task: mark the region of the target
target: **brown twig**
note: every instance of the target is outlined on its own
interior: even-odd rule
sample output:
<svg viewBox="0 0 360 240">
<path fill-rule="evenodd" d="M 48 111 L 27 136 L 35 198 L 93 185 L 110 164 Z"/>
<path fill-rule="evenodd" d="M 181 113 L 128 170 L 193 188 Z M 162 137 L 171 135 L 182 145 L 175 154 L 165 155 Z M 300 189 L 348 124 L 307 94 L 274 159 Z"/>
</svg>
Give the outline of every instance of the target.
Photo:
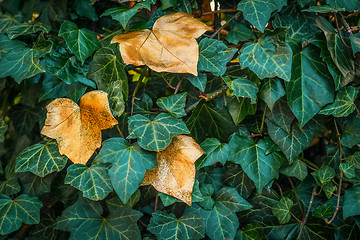
<svg viewBox="0 0 360 240">
<path fill-rule="evenodd" d="M 205 99 L 207 101 L 209 101 L 220 95 L 220 94 L 224 92 L 229 88 L 227 87 L 223 87 L 223 88 L 216 92 L 210 95 L 210 94 L 203 95 L 203 93 L 201 92 L 199 97 Z"/>
<path fill-rule="evenodd" d="M 156 194 L 155 201 L 154 212 L 158 211 L 157 210 L 158 200 L 159 196 L 158 195 L 158 191 Z"/>
<path fill-rule="evenodd" d="M 170 88 L 175 90 L 176 88 L 171 85 L 165 78 L 162 74 L 162 77 L 166 83 Z"/>
<path fill-rule="evenodd" d="M 358 116 L 360 117 L 360 113 L 358 108 L 357 107 L 355 103 L 352 104 L 355 106 L 355 110 L 356 110 Z"/>
<path fill-rule="evenodd" d="M 337 34 L 338 32 L 341 41 L 345 47 L 350 48 L 352 48 L 348 46 L 343 39 L 341 33 L 338 22 L 337 17 L 335 11 L 333 14 L 334 16 L 337 29 Z"/>
<path fill-rule="evenodd" d="M 346 16 L 343 17 L 346 19 L 356 15 L 360 12 L 360 10 L 356 10 L 358 11 L 355 11 L 352 13 Z"/>
<path fill-rule="evenodd" d="M 294 185 L 290 177 L 287 176 L 287 177 L 289 181 L 293 191 L 296 199 L 297 201 L 297 203 L 299 206 L 302 218 L 303 220 L 304 218 L 304 214 L 302 206 L 299 198 Z"/>
<path fill-rule="evenodd" d="M 283 199 L 283 193 L 281 187 L 276 180 L 275 183 L 277 186 L 279 190 L 281 196 Z"/>
<path fill-rule="evenodd" d="M 135 98 L 136 94 L 139 89 L 144 77 L 145 77 L 146 72 L 147 68 L 144 68 L 142 71 L 137 83 L 137 84 L 134 91 L 132 95 L 132 99 L 131 110 L 130 116 L 132 116 L 134 112 L 133 111 L 135 103 Z"/>
<path fill-rule="evenodd" d="M 238 13 L 237 13 L 231 18 L 223 25 L 218 29 L 217 30 L 214 34 L 212 34 L 210 38 L 212 39 L 213 38 L 217 36 L 219 32 L 229 25 L 234 19 L 238 18 L 241 14 L 240 10 Z"/>
<path fill-rule="evenodd" d="M 289 212 L 294 219 L 300 223 L 302 223 L 301 219 L 300 221 L 289 209 Z"/>
<path fill-rule="evenodd" d="M 307 212 L 301 224 L 300 230 L 298 235 L 297 239 L 300 239 L 301 235 L 303 231 L 304 226 L 309 216 L 311 211 L 311 207 L 313 203 L 314 198 L 317 186 L 316 183 L 313 189 L 311 197 L 307 211 Z"/>
<path fill-rule="evenodd" d="M 175 89 L 174 94 L 178 94 L 177 93 L 183 80 L 183 75 L 182 75 Z"/>
<path fill-rule="evenodd" d="M 118 125 L 116 125 L 116 127 L 118 131 L 121 138 L 125 138 L 123 134 Z"/>
<path fill-rule="evenodd" d="M 138 221 L 146 228 L 149 226 L 147 225 L 142 221 L 139 219 Z"/>
</svg>

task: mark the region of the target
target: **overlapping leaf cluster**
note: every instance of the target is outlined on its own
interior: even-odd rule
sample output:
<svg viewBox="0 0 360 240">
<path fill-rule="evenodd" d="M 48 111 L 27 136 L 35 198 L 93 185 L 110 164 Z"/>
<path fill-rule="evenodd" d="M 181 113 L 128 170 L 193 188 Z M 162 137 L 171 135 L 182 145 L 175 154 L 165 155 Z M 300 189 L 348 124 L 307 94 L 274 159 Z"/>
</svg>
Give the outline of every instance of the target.
<svg viewBox="0 0 360 240">
<path fill-rule="evenodd" d="M 20 1 L 2 0 L 0 7 L 0 238 L 63 239 L 320 239 L 360 239 L 360 154 L 359 67 L 360 35 L 358 26 L 360 5 L 358 0 L 329 0 L 313 1 L 257 0 L 217 1 L 217 11 L 208 13 L 210 1 L 184 0 L 107 1 L 87 0 L 26 0 Z M 102 131 L 101 145 L 86 164 L 74 164 L 59 152 L 59 142 L 65 143 L 61 136 L 56 141 L 40 134 L 46 122 L 46 106 L 54 99 L 67 98 L 77 103 L 83 95 L 94 90 L 107 92 L 114 127 Z M 185 198 L 187 204 L 174 197 L 172 188 L 160 193 L 151 185 L 142 185 L 144 177 L 167 168 L 173 159 L 164 157 L 164 151 L 178 135 L 190 135 L 205 152 L 194 164 L 189 159 L 186 168 L 177 162 L 176 167 L 196 172 L 192 195 Z M 177 31 L 167 34 L 166 24 L 155 24 L 159 18 L 175 12 L 187 13 L 174 16 L 193 16 L 197 18 L 204 34 L 191 42 L 191 52 L 186 47 L 191 34 L 182 38 Z M 126 47 L 135 66 L 125 64 L 117 43 L 111 43 L 111 39 L 121 39 L 121 45 L 136 31 L 147 33 L 151 38 L 143 55 L 132 51 L 143 46 L 148 37 L 140 44 Z M 160 63 L 150 56 L 165 56 L 165 50 L 177 64 Z M 192 62 L 191 69 L 186 68 L 187 52 Z M 166 154 L 177 157 L 175 148 Z M 160 46 L 152 55 L 150 46 Z M 175 28 L 186 32 L 180 23 Z M 174 37 L 162 41 L 159 37 Z M 174 49 L 182 51 L 177 57 Z M 87 124 L 97 124 L 92 119 Z"/>
</svg>

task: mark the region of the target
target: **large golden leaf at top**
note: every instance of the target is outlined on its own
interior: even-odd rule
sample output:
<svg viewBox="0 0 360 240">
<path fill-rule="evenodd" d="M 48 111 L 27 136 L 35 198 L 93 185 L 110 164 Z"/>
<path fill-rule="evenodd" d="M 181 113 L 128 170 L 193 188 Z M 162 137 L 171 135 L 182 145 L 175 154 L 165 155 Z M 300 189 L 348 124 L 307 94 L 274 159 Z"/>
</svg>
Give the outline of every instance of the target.
<svg viewBox="0 0 360 240">
<path fill-rule="evenodd" d="M 157 160 L 158 166 L 151 171 L 147 170 L 143 180 L 142 185 L 146 185 L 151 184 L 156 190 L 179 199 L 191 206 L 191 199 L 195 178 L 196 169 L 194 163 L 204 152 L 194 139 L 185 135 L 178 135 L 173 137 L 171 144 L 164 150 L 157 153 Z"/>
<path fill-rule="evenodd" d="M 123 59 L 126 64 L 132 64 L 137 66 L 142 65 L 146 65 L 155 71 L 160 72 L 185 73 L 190 73 L 197 76 L 197 65 L 199 57 L 198 44 L 195 39 L 200 36 L 206 31 L 211 29 L 207 25 L 193 18 L 192 15 L 180 12 L 176 12 L 163 16 L 156 20 L 152 30 L 147 29 L 118 35 L 113 38 L 112 42 L 120 43 L 120 51 Z"/>
<path fill-rule="evenodd" d="M 82 96 L 79 103 L 79 106 L 71 100 L 66 98 L 60 98 L 56 99 L 47 105 L 47 117 L 43 128 L 41 134 L 57 140 L 60 154 L 65 155 L 73 162 L 76 163 L 86 164 L 87 160 L 91 157 L 94 151 L 101 146 L 101 130 L 109 128 L 118 123 L 112 115 L 110 110 L 106 92 L 100 91 L 91 91 Z"/>
</svg>

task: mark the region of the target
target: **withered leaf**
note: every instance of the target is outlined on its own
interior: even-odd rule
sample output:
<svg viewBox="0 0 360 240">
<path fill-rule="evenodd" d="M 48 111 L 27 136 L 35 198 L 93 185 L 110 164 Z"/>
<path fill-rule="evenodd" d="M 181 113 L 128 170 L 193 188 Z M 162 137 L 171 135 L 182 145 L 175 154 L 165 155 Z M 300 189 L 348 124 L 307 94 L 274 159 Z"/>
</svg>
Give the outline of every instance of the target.
<svg viewBox="0 0 360 240">
<path fill-rule="evenodd" d="M 157 153 L 157 162 L 158 166 L 151 171 L 147 170 L 143 180 L 142 185 L 146 185 L 150 184 L 158 191 L 177 198 L 191 206 L 191 199 L 193 187 L 195 180 L 195 175 L 196 171 L 194 163 L 204 152 L 194 139 L 185 135 L 178 135 L 173 137 L 171 144 L 164 150 Z"/>
<path fill-rule="evenodd" d="M 87 160 L 91 157 L 94 151 L 101 146 L 101 130 L 109 128 L 118 123 L 112 115 L 110 110 L 106 92 L 96 90 L 89 92 L 82 96 L 79 102 L 79 106 L 71 100 L 66 98 L 60 98 L 56 99 L 47 105 L 47 117 L 43 128 L 41 134 L 57 140 L 60 154 L 65 155 L 74 163 L 86 164 Z"/>
<path fill-rule="evenodd" d="M 193 18 L 192 15 L 180 12 L 176 12 L 163 16 L 156 20 L 152 30 L 146 29 L 117 35 L 113 38 L 112 42 L 120 43 L 120 51 L 123 59 L 126 64 L 132 64 L 137 66 L 142 65 L 146 65 L 155 71 L 160 72 L 185 73 L 189 73 L 197 76 L 197 65 L 199 57 L 198 44 L 195 39 L 200 36 L 206 31 L 211 29 L 207 25 Z"/>
</svg>

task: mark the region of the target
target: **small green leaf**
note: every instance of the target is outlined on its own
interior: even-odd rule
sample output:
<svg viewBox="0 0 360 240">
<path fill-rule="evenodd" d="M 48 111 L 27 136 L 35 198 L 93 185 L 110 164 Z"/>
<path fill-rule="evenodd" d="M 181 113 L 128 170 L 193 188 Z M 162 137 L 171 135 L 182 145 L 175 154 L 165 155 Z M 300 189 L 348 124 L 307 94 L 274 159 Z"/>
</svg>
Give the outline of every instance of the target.
<svg viewBox="0 0 360 240">
<path fill-rule="evenodd" d="M 137 223 L 142 214 L 139 212 L 128 207 L 120 207 L 115 211 L 104 217 L 102 215 L 103 210 L 99 202 L 90 201 L 80 196 L 79 197 L 78 201 L 73 205 L 65 209 L 57 220 L 56 229 L 70 232 L 70 239 L 118 239 L 123 240 L 132 239 L 136 240 L 141 238 L 139 229 Z"/>
<path fill-rule="evenodd" d="M 139 114 L 134 115 L 129 118 L 129 135 L 127 139 L 138 138 L 138 144 L 143 148 L 150 151 L 160 151 L 165 149 L 171 142 L 174 135 L 184 134 L 188 134 L 190 133 L 184 122 L 180 119 L 176 119 L 172 117 L 166 113 L 161 113 L 152 120 Z"/>
<path fill-rule="evenodd" d="M 200 90 L 204 92 L 205 90 L 206 85 L 207 81 L 207 75 L 203 73 L 198 73 L 198 76 L 194 76 L 189 74 L 187 77 L 187 78 L 191 83 L 192 85 L 196 87 Z"/>
<path fill-rule="evenodd" d="M 272 110 L 267 110 L 266 115 L 267 119 L 278 126 L 287 133 L 291 132 L 292 123 L 295 118 L 294 114 L 291 111 L 285 98 L 281 98 L 283 99 L 278 100 L 273 107 Z"/>
<path fill-rule="evenodd" d="M 235 188 L 242 197 L 246 199 L 250 196 L 255 188 L 254 184 L 238 164 L 228 163 L 227 162 L 227 167 L 224 174 L 223 181 L 224 185 L 229 185 Z"/>
<path fill-rule="evenodd" d="M 260 225 L 256 224 L 247 224 L 243 230 L 241 230 L 239 229 L 236 235 L 235 240 L 265 240 L 266 238 L 266 237 L 262 229 L 263 229 Z"/>
<path fill-rule="evenodd" d="M 240 51 L 239 60 L 241 67 L 244 68 L 248 67 L 251 70 L 261 79 L 274 77 L 278 76 L 286 81 L 290 81 L 291 75 L 292 51 L 289 45 L 285 43 L 283 35 L 284 29 L 277 29 L 273 31 L 267 30 L 263 36 L 255 43 L 250 42 L 243 45 Z"/>
<path fill-rule="evenodd" d="M 243 0 L 238 4 L 237 9 L 243 12 L 244 18 L 249 22 L 255 27 L 262 32 L 264 32 L 265 27 L 267 23 L 270 18 L 272 12 L 277 9 L 277 7 L 274 3 L 273 1 L 253 0 Z"/>
<path fill-rule="evenodd" d="M 48 40 L 45 40 L 44 35 L 42 32 L 38 37 L 34 45 L 33 46 L 33 51 L 34 49 L 37 53 L 37 56 L 40 57 L 42 57 L 51 52 L 53 46 L 53 42 Z"/>
<path fill-rule="evenodd" d="M 349 163 L 341 163 L 339 167 L 340 171 L 342 171 L 343 172 L 345 177 L 350 179 L 355 177 L 355 168 L 353 164 Z"/>
<path fill-rule="evenodd" d="M 350 37 L 351 46 L 353 51 L 353 55 L 354 55 L 358 52 L 360 51 L 360 33 L 356 33 L 356 34 L 350 36 L 349 39 Z"/>
<path fill-rule="evenodd" d="M 233 92 L 234 95 L 238 97 L 246 98 L 250 98 L 251 100 L 251 104 L 252 104 L 256 103 L 257 99 L 257 92 L 259 91 L 258 87 L 256 83 L 246 78 L 236 78 L 232 80 L 228 78 L 224 78 L 224 79 L 226 83 Z"/>
<path fill-rule="evenodd" d="M 15 25 L 14 25 L 10 27 L 7 31 L 7 36 L 8 34 L 9 39 L 13 39 L 18 37 L 19 36 L 32 34 L 40 31 L 48 33 L 50 31 L 51 27 L 49 26 L 39 24 L 27 23 L 23 23 Z"/>
<path fill-rule="evenodd" d="M 210 166 L 218 162 L 222 163 L 224 165 L 226 162 L 229 156 L 229 148 L 228 144 L 224 143 L 220 143 L 219 139 L 213 138 L 207 138 L 200 144 L 201 148 L 205 151 L 205 155 L 203 155 L 198 161 L 197 159 L 196 165 L 197 169 L 199 169 L 203 167 Z"/>
<path fill-rule="evenodd" d="M 102 147 L 95 160 L 96 162 L 107 163 L 111 163 L 112 165 L 109 171 L 109 175 L 113 186 L 121 201 L 125 203 L 129 200 L 132 195 L 139 187 L 145 175 L 146 170 L 152 170 L 156 165 L 156 159 L 155 154 L 143 150 L 136 144 L 130 146 L 129 142 L 122 138 L 111 138 L 103 142 Z"/>
<path fill-rule="evenodd" d="M 101 17 L 103 16 L 107 16 L 111 15 L 112 19 L 119 21 L 123 28 L 125 29 L 130 19 L 137 13 L 139 9 L 144 8 L 148 10 L 151 10 L 151 3 L 147 2 L 140 2 L 136 4 L 131 8 L 130 9 L 125 7 L 118 7 L 107 9 L 103 14 L 102 12 Z"/>
<path fill-rule="evenodd" d="M 297 159 L 292 163 L 292 164 L 286 167 L 280 169 L 280 173 L 281 173 L 287 176 L 294 177 L 298 178 L 301 182 L 302 181 L 307 177 L 308 173 L 307 167 L 306 164 L 301 161 Z"/>
<path fill-rule="evenodd" d="M 203 201 L 199 202 L 198 204 L 203 208 L 206 210 L 211 210 L 213 207 L 215 203 L 214 198 L 213 200 L 212 196 L 214 192 L 214 189 L 212 185 L 210 184 L 202 184 L 200 190 L 203 196 Z"/>
<path fill-rule="evenodd" d="M 232 99 L 227 102 L 226 106 L 229 110 L 229 112 L 236 126 L 237 125 L 242 121 L 247 116 L 256 114 L 257 104 L 251 104 L 251 99 L 247 98 L 241 98 L 233 97 Z"/>
<path fill-rule="evenodd" d="M 321 218 L 327 221 L 331 218 L 335 210 L 335 206 L 332 204 L 324 204 L 318 207 L 312 212 L 312 216 L 316 217 Z"/>
<path fill-rule="evenodd" d="M 29 195 L 30 196 L 35 196 L 40 198 L 44 193 L 45 193 L 51 192 L 51 185 L 53 177 L 53 175 L 49 175 L 44 177 L 40 177 L 33 174 L 29 172 L 25 172 L 27 173 L 22 173 L 18 174 L 19 179 L 21 183 L 22 189 L 24 193 Z"/>
<path fill-rule="evenodd" d="M 65 20 L 60 28 L 59 35 L 61 37 L 63 37 L 67 45 L 71 52 L 75 54 L 80 60 L 84 65 L 84 62 L 88 57 L 92 55 L 95 50 L 100 49 L 100 46 L 96 36 L 93 32 L 89 30 L 84 28 L 79 30 L 76 24 L 72 22 Z"/>
<path fill-rule="evenodd" d="M 158 98 L 156 102 L 159 107 L 168 111 L 169 111 L 170 114 L 176 118 L 180 118 L 186 115 L 185 110 L 184 111 L 186 101 L 187 93 L 188 92 L 184 92 L 184 93 L 172 95 L 168 97 L 166 97 Z"/>
<path fill-rule="evenodd" d="M 360 143 L 360 117 L 354 112 L 355 113 L 351 114 L 346 118 L 340 118 L 339 120 L 339 124 L 342 130 L 341 139 L 341 143 L 345 146 L 350 148 L 359 143 Z"/>
<path fill-rule="evenodd" d="M 267 146 L 266 142 L 271 141 L 269 138 L 263 139 L 256 143 L 250 138 L 241 136 L 238 134 L 234 134 L 229 142 L 231 161 L 240 165 L 244 171 L 255 184 L 258 193 L 260 193 L 267 184 L 274 178 L 278 178 L 279 170 L 282 164 L 280 159 L 276 157 L 274 153 L 266 154 Z"/>
<path fill-rule="evenodd" d="M 322 186 L 329 182 L 334 178 L 335 174 L 335 173 L 334 169 L 329 166 L 325 165 L 325 166 L 318 170 L 312 173 L 311 173 L 319 185 Z"/>
<path fill-rule="evenodd" d="M 199 44 L 199 52 L 198 71 L 202 71 L 200 70 L 211 72 L 217 76 L 223 76 L 226 70 L 226 65 L 232 58 L 237 51 L 237 49 L 228 48 L 223 42 L 213 39 L 207 38 L 203 38 Z"/>
<path fill-rule="evenodd" d="M 331 6 L 327 5 L 323 5 L 321 6 L 310 6 L 309 8 L 301 10 L 303 11 L 301 12 L 310 12 L 323 13 L 334 12 L 338 12 L 345 11 L 345 8 L 335 8 Z"/>
<path fill-rule="evenodd" d="M 266 102 L 271 111 L 273 109 L 275 102 L 285 95 L 285 90 L 280 79 L 278 78 L 265 78 L 262 83 L 259 94 L 260 94 L 260 99 L 261 99 Z"/>
<path fill-rule="evenodd" d="M 351 155 L 346 158 L 346 162 L 351 163 L 356 169 L 360 169 L 360 151 L 355 152 L 353 155 Z"/>
<path fill-rule="evenodd" d="M 125 102 L 123 97 L 123 93 L 122 89 L 124 84 L 123 83 L 121 80 L 116 80 L 108 85 L 108 87 L 106 91 L 108 94 L 109 105 L 112 113 L 115 116 L 121 116 L 125 109 Z"/>
<path fill-rule="evenodd" d="M 5 138 L 5 134 L 7 130 L 8 126 L 2 118 L 1 114 L 0 117 L 0 143 L 4 142 Z"/>
<path fill-rule="evenodd" d="M 65 166 L 67 161 L 67 157 L 63 155 L 60 155 L 58 147 L 57 142 L 52 140 L 44 143 L 40 143 L 30 146 L 25 149 L 17 156 L 15 170 L 16 168 L 16 172 L 26 172 L 28 171 L 33 173 L 38 176 L 43 177 L 55 171 L 60 172 Z"/>
<path fill-rule="evenodd" d="M 322 107 L 329 103 L 333 102 L 334 98 L 334 90 L 331 84 L 332 80 L 331 76 L 328 72 L 327 67 L 323 62 L 320 56 L 319 50 L 315 46 L 309 45 L 303 49 L 298 45 L 294 51 L 292 73 L 290 82 L 286 83 L 286 89 L 288 102 L 291 110 L 299 121 L 301 128 L 319 112 Z M 316 91 L 316 89 L 321 89 L 321 91 Z"/>
<path fill-rule="evenodd" d="M 3 33 L 7 31 L 11 26 L 19 24 L 19 21 L 20 23 L 22 17 L 21 14 L 18 14 L 14 16 L 12 16 L 8 14 L 4 14 L 0 13 L 0 33 Z"/>
<path fill-rule="evenodd" d="M 10 195 L 19 193 L 21 191 L 21 187 L 18 181 L 18 177 L 16 173 L 14 173 L 9 176 L 8 177 L 7 175 L 5 180 L 0 182 L 0 192 L 1 194 Z"/>
<path fill-rule="evenodd" d="M 19 196 L 13 200 L 9 197 L 0 193 L 0 235 L 5 235 L 13 232 L 19 229 L 22 223 L 31 224 L 35 224 L 39 223 L 40 219 L 40 211 L 42 204 L 40 200 L 36 197 L 31 197 L 25 194 Z"/>
<path fill-rule="evenodd" d="M 335 117 L 345 117 L 352 113 L 355 109 L 355 105 L 354 103 L 355 99 L 359 92 L 360 91 L 356 88 L 352 86 L 342 87 L 336 94 L 335 100 L 333 103 L 326 106 L 319 112 L 320 114 L 329 115 L 331 114 Z"/>
<path fill-rule="evenodd" d="M 229 32 L 227 36 L 228 41 L 233 44 L 237 44 L 242 41 L 250 40 L 251 39 L 255 39 L 255 36 L 251 29 L 246 25 L 246 24 L 235 21 L 233 21 L 231 26 L 231 30 Z"/>
<path fill-rule="evenodd" d="M 189 240 L 193 239 L 195 240 L 204 238 L 205 234 L 205 220 L 200 214 L 192 213 L 186 213 L 178 219 L 172 213 L 168 214 L 160 211 L 157 211 L 152 214 L 153 216 L 148 227 L 148 231 L 156 235 L 157 239 L 161 240 L 164 239 L 180 239 Z"/>
<path fill-rule="evenodd" d="M 247 210 L 251 208 L 252 207 L 250 203 L 249 203 L 237 192 L 235 188 L 229 187 L 223 187 L 216 193 L 215 198 L 215 207 L 218 208 L 226 209 L 232 212 L 237 212 Z"/>
<path fill-rule="evenodd" d="M 95 9 L 96 8 L 92 5 L 91 4 L 92 0 L 80 0 L 73 2 L 73 8 L 78 15 L 83 17 L 87 17 L 93 21 L 98 21 L 98 18 Z"/>
<path fill-rule="evenodd" d="M 110 167 L 108 164 L 95 164 L 89 167 L 82 164 L 74 164 L 67 168 L 67 174 L 64 183 L 69 184 L 83 192 L 83 196 L 92 200 L 96 201 L 104 199 L 113 189 L 109 175 L 108 171 Z"/>
<path fill-rule="evenodd" d="M 29 133 L 33 128 L 35 124 L 39 121 L 40 116 L 39 109 L 37 108 L 33 108 L 19 104 L 14 106 L 13 106 L 11 110 L 10 111 L 10 117 L 13 124 L 18 134 L 21 135 Z"/>
<path fill-rule="evenodd" d="M 206 137 L 212 137 L 216 138 L 222 142 L 227 142 L 229 137 L 236 129 L 233 121 L 231 116 L 226 108 L 219 109 L 215 108 L 210 104 L 205 102 L 206 101 L 201 101 L 193 111 L 190 117 L 186 123 L 191 133 L 191 135 L 197 142 L 201 142 Z"/>
<path fill-rule="evenodd" d="M 336 186 L 331 182 L 327 182 L 329 183 L 326 183 L 323 187 L 324 192 L 327 198 L 329 199 L 334 196 L 334 191 L 336 190 Z"/>
<path fill-rule="evenodd" d="M 120 54 L 118 50 L 114 50 L 110 48 L 102 48 L 95 53 L 87 75 L 87 79 L 88 78 L 95 81 L 97 85 L 98 89 L 106 90 L 108 86 L 112 84 L 116 80 L 122 81 L 122 91 L 126 101 L 128 97 L 128 81 L 126 73 L 124 69 L 125 64 L 123 62 Z"/>
<path fill-rule="evenodd" d="M 199 185 L 199 181 L 196 179 L 193 187 L 192 196 L 191 202 L 193 203 L 198 202 L 202 202 L 204 199 L 200 190 Z M 169 206 L 175 203 L 176 202 L 180 202 L 182 201 L 178 199 L 169 195 L 159 192 L 158 194 L 164 206 Z"/>
<path fill-rule="evenodd" d="M 343 211 L 343 215 L 344 219 L 348 218 L 348 217 L 360 215 L 360 200 L 359 202 L 360 196 L 360 187 L 358 186 L 353 186 L 352 188 L 346 189 L 344 198 Z"/>
<path fill-rule="evenodd" d="M 286 197 L 284 197 L 280 199 L 280 201 L 272 206 L 272 211 L 279 221 L 280 224 L 284 224 L 289 222 L 291 218 L 290 209 L 291 209 L 293 205 L 293 201 L 290 199 Z"/>
</svg>

